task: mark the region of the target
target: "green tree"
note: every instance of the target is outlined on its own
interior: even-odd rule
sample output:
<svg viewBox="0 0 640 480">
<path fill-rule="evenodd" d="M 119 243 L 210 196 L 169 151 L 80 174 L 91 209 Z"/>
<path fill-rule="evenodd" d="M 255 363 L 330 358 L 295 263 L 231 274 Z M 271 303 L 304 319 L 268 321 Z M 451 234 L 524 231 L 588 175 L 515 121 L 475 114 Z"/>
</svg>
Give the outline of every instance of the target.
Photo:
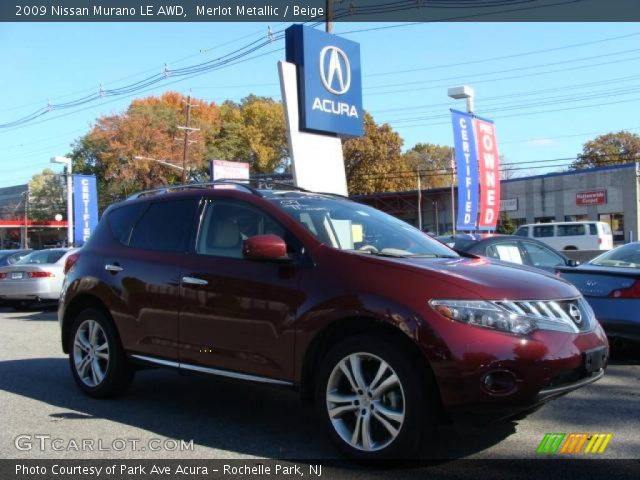
<svg viewBox="0 0 640 480">
<path fill-rule="evenodd" d="M 412 174 L 401 152 L 403 141 L 399 134 L 393 130 L 389 124 L 378 125 L 370 114 L 365 112 L 363 119 L 364 127 L 364 136 L 357 138 L 352 138 L 343 142 L 343 149 L 348 186 L 350 194 L 361 194 L 390 191 L 404 190 L 416 188 L 416 176 Z"/>
<path fill-rule="evenodd" d="M 54 173 L 51 169 L 44 169 L 41 173 L 34 175 L 28 183 L 29 195 L 29 203 L 28 216 L 30 220 L 41 221 L 53 221 L 56 214 L 62 214 L 66 219 L 66 189 L 64 185 L 63 177 Z"/>
<path fill-rule="evenodd" d="M 513 234 L 516 229 L 516 226 L 506 212 L 501 212 L 498 222 L 497 221 L 496 233 L 509 235 Z"/>
<path fill-rule="evenodd" d="M 220 108 L 222 122 L 219 134 L 212 143 L 209 152 L 211 158 L 240 161 L 249 163 L 252 172 L 259 173 L 268 173 L 281 170 L 285 167 L 289 156 L 285 127 L 284 115 L 281 103 L 269 98 L 251 95 L 237 103 L 229 101 L 224 102 Z"/>
<path fill-rule="evenodd" d="M 640 135 L 624 131 L 614 132 L 599 136 L 594 139 L 587 142 L 583 145 L 583 150 L 569 168 L 573 169 L 581 169 L 634 162 L 640 160 Z"/>
</svg>

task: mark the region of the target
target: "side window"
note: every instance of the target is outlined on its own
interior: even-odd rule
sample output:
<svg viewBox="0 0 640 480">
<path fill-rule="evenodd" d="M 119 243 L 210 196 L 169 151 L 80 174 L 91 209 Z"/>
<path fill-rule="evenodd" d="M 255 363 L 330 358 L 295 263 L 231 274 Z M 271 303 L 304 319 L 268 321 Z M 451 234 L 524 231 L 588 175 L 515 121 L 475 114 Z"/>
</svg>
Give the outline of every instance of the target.
<svg viewBox="0 0 640 480">
<path fill-rule="evenodd" d="M 117 208 L 111 211 L 108 216 L 108 223 L 114 238 L 118 240 L 123 245 L 128 245 L 133 227 L 140 215 L 147 206 L 147 203 L 136 203 L 138 204 L 127 205 Z"/>
<path fill-rule="evenodd" d="M 565 264 L 564 259 L 548 248 L 529 242 L 522 242 L 522 246 L 528 257 L 532 266 L 539 267 L 551 267 Z"/>
<path fill-rule="evenodd" d="M 518 228 L 514 235 L 518 236 L 527 237 L 528 235 L 528 227 L 524 226 L 526 227 L 522 227 Z"/>
<path fill-rule="evenodd" d="M 537 238 L 544 237 L 553 237 L 554 235 L 554 226 L 552 225 L 541 225 L 533 227 L 533 236 Z"/>
<path fill-rule="evenodd" d="M 255 235 L 270 234 L 275 234 L 286 240 L 286 233 L 283 227 L 262 211 L 248 204 L 225 200 L 215 200 L 209 202 L 206 206 L 196 247 L 196 252 L 200 254 L 233 258 L 242 258 L 242 249 L 243 241 Z"/>
<path fill-rule="evenodd" d="M 186 250 L 194 219 L 197 202 L 194 198 L 187 199 L 163 201 L 151 204 L 134 227 L 129 245 L 133 247 L 148 250 L 172 252 L 181 252 Z"/>
<path fill-rule="evenodd" d="M 557 225 L 558 231 L 557 236 L 580 236 L 585 235 L 586 231 L 584 224 L 567 224 L 565 225 Z"/>
<path fill-rule="evenodd" d="M 590 235 L 598 235 L 598 231 L 597 224 L 593 223 L 589 224 L 590 231 Z"/>
<path fill-rule="evenodd" d="M 487 256 L 508 262 L 520 264 L 524 264 L 520 250 L 516 242 L 501 242 L 503 243 L 494 244 L 487 247 Z"/>
</svg>

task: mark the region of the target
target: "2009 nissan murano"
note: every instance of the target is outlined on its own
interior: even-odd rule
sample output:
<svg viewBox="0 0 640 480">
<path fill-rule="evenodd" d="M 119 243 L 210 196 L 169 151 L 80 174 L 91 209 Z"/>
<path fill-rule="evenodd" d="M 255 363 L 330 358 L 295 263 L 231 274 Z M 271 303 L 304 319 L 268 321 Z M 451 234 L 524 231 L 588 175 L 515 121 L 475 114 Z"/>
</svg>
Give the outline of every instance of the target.
<svg viewBox="0 0 640 480">
<path fill-rule="evenodd" d="M 463 257 L 400 220 L 369 207 L 335 195 L 313 193 L 295 189 L 269 190 L 228 182 L 146 191 L 107 209 L 89 242 L 66 262 L 67 273 L 59 310 L 63 351 L 69 354 L 71 371 L 81 390 L 93 397 L 113 396 L 128 387 L 137 367 L 153 365 L 296 388 L 304 399 L 314 400 L 330 435 L 343 452 L 358 459 L 397 458 L 412 455 L 424 437 L 433 434 L 438 418 L 445 413 L 491 411 L 506 415 L 533 410 L 545 401 L 602 378 L 608 357 L 608 342 L 590 307 L 571 284 L 536 270 L 476 257 Z"/>
</svg>

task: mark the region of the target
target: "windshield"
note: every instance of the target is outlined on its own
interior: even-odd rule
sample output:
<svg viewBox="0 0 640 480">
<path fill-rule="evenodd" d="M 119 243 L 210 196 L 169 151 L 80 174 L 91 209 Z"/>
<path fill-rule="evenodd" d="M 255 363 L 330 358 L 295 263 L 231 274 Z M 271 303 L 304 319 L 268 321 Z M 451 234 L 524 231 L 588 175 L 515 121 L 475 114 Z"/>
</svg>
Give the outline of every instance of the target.
<svg viewBox="0 0 640 480">
<path fill-rule="evenodd" d="M 607 252 L 590 261 L 589 264 L 597 266 L 619 267 L 626 268 L 640 268 L 640 243 L 630 243 Z"/>
<path fill-rule="evenodd" d="M 456 253 L 405 222 L 370 207 L 354 202 L 321 195 L 305 195 L 297 194 L 295 198 L 287 198 L 285 194 L 274 193 L 274 197 L 270 199 L 304 227 L 323 243 L 334 248 L 376 255 L 397 256 L 457 257 Z"/>
<path fill-rule="evenodd" d="M 50 264 L 55 263 L 67 252 L 64 250 L 48 250 L 46 251 L 40 251 L 31 253 L 27 255 L 15 263 L 14 265 L 27 264 Z"/>
</svg>

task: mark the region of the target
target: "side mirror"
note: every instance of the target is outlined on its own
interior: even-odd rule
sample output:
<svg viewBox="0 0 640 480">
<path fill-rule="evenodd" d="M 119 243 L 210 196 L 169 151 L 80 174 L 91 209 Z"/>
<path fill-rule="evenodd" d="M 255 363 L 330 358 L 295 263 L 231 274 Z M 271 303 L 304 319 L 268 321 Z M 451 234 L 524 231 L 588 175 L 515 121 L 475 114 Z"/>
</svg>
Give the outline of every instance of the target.
<svg viewBox="0 0 640 480">
<path fill-rule="evenodd" d="M 283 239 L 277 235 L 269 234 L 257 235 L 244 240 L 242 252 L 245 259 L 254 260 L 283 260 L 287 259 L 286 245 Z"/>
<path fill-rule="evenodd" d="M 580 261 L 572 259 L 568 259 L 567 262 L 567 266 L 572 267 L 577 267 L 580 265 Z"/>
</svg>

